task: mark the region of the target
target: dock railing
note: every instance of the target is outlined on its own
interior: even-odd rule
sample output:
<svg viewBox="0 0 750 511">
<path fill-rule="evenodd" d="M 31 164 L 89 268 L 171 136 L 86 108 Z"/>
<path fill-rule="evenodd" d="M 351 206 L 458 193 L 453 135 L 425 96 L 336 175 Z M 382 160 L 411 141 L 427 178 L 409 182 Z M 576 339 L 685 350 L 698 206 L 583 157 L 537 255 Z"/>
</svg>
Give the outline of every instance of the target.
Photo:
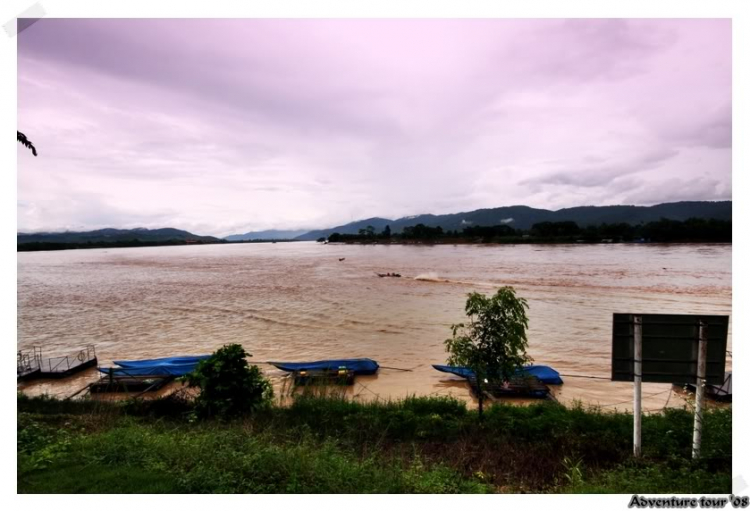
<svg viewBox="0 0 750 511">
<path fill-rule="evenodd" d="M 70 361 L 68 355 L 63 357 L 57 357 L 48 359 L 48 372 L 59 372 L 70 369 Z"/>
<path fill-rule="evenodd" d="M 27 373 L 41 369 L 42 363 L 42 355 L 41 348 L 37 347 L 33 347 L 29 350 L 18 350 L 17 355 L 17 374 Z"/>
<path fill-rule="evenodd" d="M 95 346 L 91 345 L 86 345 L 88 346 L 74 355 L 52 358 L 48 359 L 49 372 L 63 372 L 92 360 L 96 358 Z"/>
<path fill-rule="evenodd" d="M 59 373 L 64 372 L 96 359 L 96 353 L 94 345 L 87 345 L 86 348 L 82 349 L 75 354 L 58 357 L 54 357 L 43 359 L 42 351 L 41 347 L 34 347 L 30 350 L 19 350 L 17 354 L 17 368 L 19 374 L 39 369 L 44 373 Z"/>
</svg>

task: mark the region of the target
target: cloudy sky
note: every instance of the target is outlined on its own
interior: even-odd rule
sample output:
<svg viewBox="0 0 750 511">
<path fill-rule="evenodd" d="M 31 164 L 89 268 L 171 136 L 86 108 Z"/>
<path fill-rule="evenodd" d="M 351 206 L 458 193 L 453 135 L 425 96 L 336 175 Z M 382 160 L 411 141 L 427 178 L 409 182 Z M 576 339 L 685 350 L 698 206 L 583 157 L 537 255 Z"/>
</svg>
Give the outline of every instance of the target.
<svg viewBox="0 0 750 511">
<path fill-rule="evenodd" d="M 397 217 L 422 213 L 445 213 L 520 204 L 551 209 L 582 205 L 652 204 L 677 200 L 731 200 L 731 20 L 85 20 L 43 19 L 18 35 L 18 126 L 40 150 L 36 159 L 21 145 L 18 149 L 18 231 L 170 226 L 216 236 L 261 229 L 326 227 L 373 216 Z"/>
</svg>

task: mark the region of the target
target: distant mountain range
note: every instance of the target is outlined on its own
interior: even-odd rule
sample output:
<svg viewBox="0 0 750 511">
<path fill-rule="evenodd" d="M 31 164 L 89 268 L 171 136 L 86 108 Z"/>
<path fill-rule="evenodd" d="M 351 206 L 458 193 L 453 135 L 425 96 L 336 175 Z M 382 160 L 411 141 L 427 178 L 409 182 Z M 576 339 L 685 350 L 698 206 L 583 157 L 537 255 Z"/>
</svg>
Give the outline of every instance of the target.
<svg viewBox="0 0 750 511">
<path fill-rule="evenodd" d="M 686 202 L 668 203 L 651 206 L 587 206 L 563 209 L 554 211 L 523 206 L 514 206 L 485 209 L 453 214 L 437 215 L 428 214 L 399 218 L 394 220 L 377 217 L 362 220 L 331 228 L 310 231 L 294 230 L 266 230 L 226 236 L 226 241 L 243 241 L 257 239 L 278 239 L 315 240 L 337 232 L 341 234 L 356 234 L 370 225 L 379 233 L 389 224 L 392 233 L 399 233 L 405 227 L 423 224 L 432 227 L 440 226 L 445 231 L 452 230 L 459 231 L 468 226 L 491 226 L 504 224 L 517 229 L 530 229 L 533 224 L 546 221 L 573 221 L 582 227 L 604 223 L 621 223 L 636 224 L 657 221 L 663 218 L 683 221 L 691 217 L 732 220 L 732 201 L 716 202 Z M 34 243 L 68 243 L 72 244 L 101 243 L 118 243 L 135 241 L 153 243 L 176 241 L 215 243 L 225 241 L 217 237 L 196 235 L 187 231 L 170 228 L 154 229 L 116 229 L 111 228 L 82 232 L 46 232 L 17 234 L 17 244 Z"/>
<path fill-rule="evenodd" d="M 652 206 L 586 206 L 562 209 L 555 211 L 533 208 L 526 206 L 512 206 L 478 210 L 460 213 L 440 215 L 426 214 L 400 218 L 393 220 L 377 217 L 362 220 L 331 228 L 311 231 L 297 237 L 296 240 L 316 240 L 337 232 L 341 234 L 357 234 L 359 230 L 371 226 L 379 233 L 389 224 L 392 233 L 400 233 L 404 227 L 422 224 L 431 227 L 441 226 L 444 231 L 453 230 L 460 231 L 467 226 L 491 226 L 505 224 L 516 229 L 530 229 L 533 224 L 546 221 L 573 221 L 582 227 L 604 223 L 626 223 L 634 225 L 659 220 L 663 218 L 682 221 L 692 217 L 732 220 L 732 201 L 711 202 L 695 201 L 687 202 L 666 203 Z"/>
<path fill-rule="evenodd" d="M 307 230 L 266 230 L 262 231 L 256 231 L 243 234 L 236 234 L 224 237 L 224 239 L 228 241 L 238 241 L 261 240 L 269 240 L 292 239 L 296 238 L 308 232 Z"/>
<path fill-rule="evenodd" d="M 60 232 L 17 233 L 17 244 L 34 243 L 105 243 L 129 242 L 135 240 L 142 242 L 186 241 L 221 242 L 219 238 L 208 236 L 201 236 L 182 230 L 172 228 L 150 229 L 141 228 L 131 229 L 119 229 L 108 228 L 91 231 L 79 232 L 70 231 Z"/>
</svg>

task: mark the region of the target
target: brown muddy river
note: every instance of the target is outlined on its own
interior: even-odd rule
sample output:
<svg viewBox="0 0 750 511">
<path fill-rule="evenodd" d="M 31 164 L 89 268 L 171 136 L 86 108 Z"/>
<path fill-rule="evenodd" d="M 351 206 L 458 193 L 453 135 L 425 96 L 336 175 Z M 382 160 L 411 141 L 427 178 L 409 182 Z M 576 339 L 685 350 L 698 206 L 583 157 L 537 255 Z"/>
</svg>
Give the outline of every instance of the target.
<svg viewBox="0 0 750 511">
<path fill-rule="evenodd" d="M 529 302 L 529 350 L 536 363 L 550 365 L 564 375 L 610 376 L 612 312 L 731 314 L 731 245 L 486 245 L 390 246 L 324 245 L 308 242 L 290 243 L 77 250 L 53 252 L 18 253 L 18 350 L 41 345 L 45 356 L 69 355 L 88 344 L 95 344 L 101 366 L 114 360 L 208 353 L 226 343 L 240 343 L 253 354 L 252 361 L 300 361 L 331 358 L 370 357 L 383 366 L 412 369 L 411 373 L 383 368 L 377 376 L 361 378 L 347 393 L 360 400 L 410 395 L 451 395 L 471 400 L 464 382 L 433 370 L 430 364 L 446 362 L 443 342 L 450 334 L 450 324 L 464 320 L 465 295 L 473 290 L 491 295 L 499 286 L 511 285 Z M 560 402 L 580 401 L 620 409 L 631 408 L 632 384 L 564 376 L 565 384 L 552 390 Z M 24 386 L 26 392 L 69 395 L 97 376 L 93 370 L 67 380 L 35 382 Z M 665 384 L 644 384 L 644 410 L 683 405 L 684 401 Z M 267 365 L 259 365 L 279 386 L 282 373 Z M 378 278 L 375 272 L 400 272 L 403 278 Z"/>
</svg>

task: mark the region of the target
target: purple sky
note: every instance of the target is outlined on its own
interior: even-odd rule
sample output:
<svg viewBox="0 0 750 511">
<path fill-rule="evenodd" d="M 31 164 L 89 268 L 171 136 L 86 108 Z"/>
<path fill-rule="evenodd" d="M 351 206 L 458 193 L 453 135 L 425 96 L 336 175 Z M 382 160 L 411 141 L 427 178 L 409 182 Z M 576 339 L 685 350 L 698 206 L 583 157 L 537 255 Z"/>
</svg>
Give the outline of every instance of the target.
<svg viewBox="0 0 750 511">
<path fill-rule="evenodd" d="M 371 216 L 395 217 L 423 213 L 444 213 L 518 204 L 554 209 L 579 205 L 650 204 L 677 200 L 731 200 L 731 20 L 88 20 L 43 19 L 18 35 L 18 127 L 38 146 L 39 158 L 18 144 L 18 231 L 172 226 L 214 236 L 259 229 L 327 227 Z"/>
</svg>

